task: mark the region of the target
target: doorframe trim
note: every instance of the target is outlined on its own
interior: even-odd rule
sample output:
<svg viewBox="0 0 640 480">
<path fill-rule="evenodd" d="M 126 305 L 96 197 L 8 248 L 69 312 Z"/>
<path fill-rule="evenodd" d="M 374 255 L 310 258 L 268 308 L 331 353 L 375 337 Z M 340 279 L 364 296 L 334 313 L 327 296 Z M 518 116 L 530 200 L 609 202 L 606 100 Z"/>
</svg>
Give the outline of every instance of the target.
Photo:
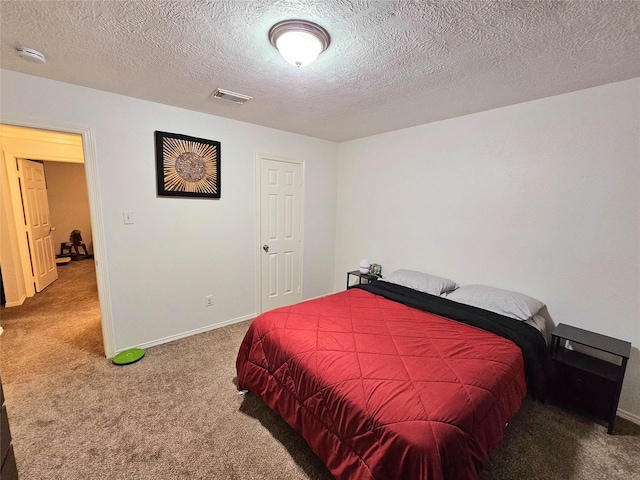
<svg viewBox="0 0 640 480">
<path fill-rule="evenodd" d="M 96 266 L 96 276 L 100 308 L 103 342 L 106 357 L 111 358 L 115 355 L 113 321 L 107 264 L 106 247 L 97 160 L 97 151 L 94 128 L 90 126 L 18 116 L 2 115 L 0 122 L 4 124 L 32 128 L 79 134 L 82 136 L 85 171 L 88 191 L 95 262 Z"/>
<path fill-rule="evenodd" d="M 300 294 L 299 298 L 302 299 L 304 290 L 303 274 L 304 270 L 304 223 L 305 213 L 304 209 L 305 189 L 305 161 L 288 157 L 260 152 L 257 152 L 255 158 L 255 186 L 254 190 L 255 194 L 255 243 L 256 247 L 255 252 L 255 291 L 256 311 L 258 315 L 263 313 L 262 302 L 262 277 L 261 254 L 261 161 L 262 159 L 301 165 L 301 182 L 300 197 L 300 255 L 299 268 Z"/>
<path fill-rule="evenodd" d="M 20 269 L 22 273 L 22 280 L 26 295 L 25 298 L 33 297 L 36 293 L 34 281 L 34 275 L 31 261 L 26 262 L 25 259 L 30 258 L 31 252 L 26 236 L 25 214 L 21 189 L 19 185 L 20 179 L 17 164 L 21 157 L 19 154 L 9 151 L 3 145 L 4 163 L 2 166 L 5 170 L 7 176 L 9 197 L 11 201 L 10 207 L 13 212 L 13 216 L 12 220 L 16 234 L 17 252 L 20 259 Z M 18 209 L 18 201 L 21 205 Z"/>
</svg>

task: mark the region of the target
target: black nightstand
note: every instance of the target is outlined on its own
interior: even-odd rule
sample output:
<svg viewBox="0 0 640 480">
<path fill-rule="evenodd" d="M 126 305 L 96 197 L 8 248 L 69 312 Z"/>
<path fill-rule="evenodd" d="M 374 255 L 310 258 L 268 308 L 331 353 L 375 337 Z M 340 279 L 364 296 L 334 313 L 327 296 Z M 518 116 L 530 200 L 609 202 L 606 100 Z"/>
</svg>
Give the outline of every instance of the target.
<svg viewBox="0 0 640 480">
<path fill-rule="evenodd" d="M 377 280 L 379 276 L 366 273 L 362 273 L 358 270 L 354 271 L 347 272 L 347 289 L 352 288 L 355 284 L 350 286 L 350 276 L 358 277 L 358 284 L 366 283 L 370 283 Z"/>
<path fill-rule="evenodd" d="M 552 355 L 558 371 L 558 376 L 549 393 L 551 398 L 590 417 L 608 423 L 608 434 L 613 433 L 619 399 L 627 363 L 631 350 L 631 343 L 564 324 L 559 324 L 553 332 Z M 610 362 L 567 348 L 567 342 L 583 345 L 618 358 L 619 364 Z"/>
</svg>

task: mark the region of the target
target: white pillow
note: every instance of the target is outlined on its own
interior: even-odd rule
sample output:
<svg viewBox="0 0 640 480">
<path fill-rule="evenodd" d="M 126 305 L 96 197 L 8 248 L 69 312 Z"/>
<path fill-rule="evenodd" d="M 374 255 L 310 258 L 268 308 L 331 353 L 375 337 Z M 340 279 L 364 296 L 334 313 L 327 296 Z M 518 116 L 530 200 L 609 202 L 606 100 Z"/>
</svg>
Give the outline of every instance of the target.
<svg viewBox="0 0 640 480">
<path fill-rule="evenodd" d="M 537 314 L 546 305 L 540 301 L 523 294 L 482 285 L 468 285 L 459 288 L 447 295 L 447 299 L 477 307 L 519 320 L 525 321 Z"/>
<path fill-rule="evenodd" d="M 381 279 L 381 280 L 407 287 L 422 292 L 437 295 L 455 290 L 459 286 L 453 281 L 448 279 L 427 274 L 411 270 L 403 269 L 395 271 Z"/>
</svg>

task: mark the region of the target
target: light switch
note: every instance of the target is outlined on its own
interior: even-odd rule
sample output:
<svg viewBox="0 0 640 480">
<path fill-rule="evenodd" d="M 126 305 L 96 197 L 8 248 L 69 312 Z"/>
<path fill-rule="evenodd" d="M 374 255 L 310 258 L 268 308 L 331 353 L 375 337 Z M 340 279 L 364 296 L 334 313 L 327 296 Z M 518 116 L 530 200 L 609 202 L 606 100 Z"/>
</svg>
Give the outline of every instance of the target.
<svg viewBox="0 0 640 480">
<path fill-rule="evenodd" d="M 124 224 L 132 224 L 134 223 L 133 219 L 133 215 L 132 212 L 123 212 L 123 216 Z"/>
</svg>

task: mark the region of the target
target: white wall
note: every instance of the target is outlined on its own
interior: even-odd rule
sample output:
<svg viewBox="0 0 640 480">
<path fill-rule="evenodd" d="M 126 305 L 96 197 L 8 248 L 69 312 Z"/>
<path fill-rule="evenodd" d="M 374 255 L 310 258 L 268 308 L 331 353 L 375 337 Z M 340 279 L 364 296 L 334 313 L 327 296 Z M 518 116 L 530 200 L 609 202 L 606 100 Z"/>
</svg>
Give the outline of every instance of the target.
<svg viewBox="0 0 640 480">
<path fill-rule="evenodd" d="M 383 273 L 404 267 L 448 277 L 462 285 L 479 283 L 526 293 L 545 302 L 555 323 L 566 323 L 630 341 L 634 347 L 625 382 L 620 408 L 640 417 L 640 253 L 640 78 L 380 135 L 340 144 L 335 289 L 344 289 L 345 272 L 356 268 L 361 257 L 383 265 Z"/>
<path fill-rule="evenodd" d="M 84 165 L 82 164 L 46 161 L 44 164 L 51 221 L 56 230 L 52 232 L 54 249 L 56 254 L 60 253 L 60 243 L 69 242 L 71 231 L 76 229 L 81 231 L 82 238 L 89 252 L 92 252 L 91 218 L 89 208 L 89 200 Z"/>
<path fill-rule="evenodd" d="M 303 160 L 305 164 L 305 228 L 303 298 L 312 298 L 332 291 L 335 234 L 337 147 L 334 143 L 49 80 L 1 70 L 1 115 L 91 126 L 95 131 L 99 184 L 116 350 L 178 337 L 183 334 L 251 316 L 256 312 L 256 257 L 258 250 L 256 231 L 255 160 L 257 152 Z M 157 197 L 154 143 L 155 129 L 221 141 L 221 200 Z M 133 211 L 134 225 L 123 225 L 122 211 Z M 214 307 L 205 307 L 205 295 L 213 294 Z"/>
</svg>

